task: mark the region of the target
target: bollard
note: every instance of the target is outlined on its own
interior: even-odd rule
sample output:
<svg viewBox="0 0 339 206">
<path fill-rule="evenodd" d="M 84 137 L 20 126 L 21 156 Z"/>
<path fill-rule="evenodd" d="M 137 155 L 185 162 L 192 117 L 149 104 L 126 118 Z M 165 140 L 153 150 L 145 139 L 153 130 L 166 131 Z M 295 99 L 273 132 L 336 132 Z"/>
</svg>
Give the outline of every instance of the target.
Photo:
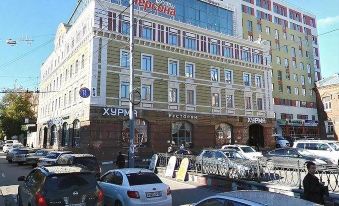
<svg viewBox="0 0 339 206">
<path fill-rule="evenodd" d="M 299 189 L 301 189 L 301 177 L 300 164 L 299 159 L 297 163 L 298 163 L 298 173 L 299 185 Z"/>
</svg>

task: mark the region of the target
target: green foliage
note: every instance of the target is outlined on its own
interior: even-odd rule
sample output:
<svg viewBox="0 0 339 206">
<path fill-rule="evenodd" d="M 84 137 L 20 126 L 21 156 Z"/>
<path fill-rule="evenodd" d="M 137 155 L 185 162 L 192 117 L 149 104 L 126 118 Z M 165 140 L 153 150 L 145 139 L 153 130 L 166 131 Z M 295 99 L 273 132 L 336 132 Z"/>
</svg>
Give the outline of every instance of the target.
<svg viewBox="0 0 339 206">
<path fill-rule="evenodd" d="M 0 128 L 6 136 L 10 138 L 15 135 L 19 135 L 24 132 L 21 131 L 21 127 L 24 123 L 25 118 L 35 119 L 35 116 L 32 105 L 33 93 L 6 93 L 3 97 L 0 103 Z"/>
</svg>

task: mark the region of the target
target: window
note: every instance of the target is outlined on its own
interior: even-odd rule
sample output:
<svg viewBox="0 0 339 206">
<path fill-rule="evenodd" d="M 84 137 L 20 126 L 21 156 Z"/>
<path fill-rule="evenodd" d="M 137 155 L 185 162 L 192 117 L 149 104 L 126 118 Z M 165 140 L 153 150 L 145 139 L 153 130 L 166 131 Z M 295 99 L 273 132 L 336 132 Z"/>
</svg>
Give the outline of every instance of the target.
<svg viewBox="0 0 339 206">
<path fill-rule="evenodd" d="M 194 97 L 194 90 L 188 90 L 186 91 L 187 95 L 187 101 L 186 99 L 187 102 L 186 103 L 190 105 L 194 105 L 195 104 Z"/>
<path fill-rule="evenodd" d="M 247 30 L 252 32 L 253 30 L 252 21 L 248 20 L 247 23 Z"/>
<path fill-rule="evenodd" d="M 57 129 L 56 125 L 53 125 L 51 128 L 51 135 L 50 142 L 50 146 L 52 146 L 56 143 L 57 133 L 58 132 Z"/>
<path fill-rule="evenodd" d="M 79 69 L 79 62 L 80 61 L 76 60 L 75 67 L 75 74 L 77 74 Z"/>
<path fill-rule="evenodd" d="M 168 65 L 168 71 L 169 75 L 176 76 L 178 76 L 178 72 L 179 74 L 178 70 L 179 62 L 176 60 L 169 60 Z"/>
<path fill-rule="evenodd" d="M 277 75 L 278 80 L 282 80 L 282 71 L 278 70 L 277 74 L 278 72 L 278 77 Z"/>
<path fill-rule="evenodd" d="M 308 77 L 308 80 L 309 84 L 312 84 L 312 78 L 310 77 Z"/>
<path fill-rule="evenodd" d="M 305 76 L 303 75 L 301 75 L 300 80 L 301 80 L 301 84 L 304 85 L 305 85 Z"/>
<path fill-rule="evenodd" d="M 278 88 L 279 92 L 283 92 L 283 85 L 282 84 L 278 84 Z"/>
<path fill-rule="evenodd" d="M 174 144 L 178 146 L 183 145 L 187 147 L 189 147 L 192 142 L 192 125 L 187 122 L 174 122 L 176 123 L 172 123 L 171 133 L 172 138 L 172 142 L 174 142 Z"/>
<path fill-rule="evenodd" d="M 328 97 L 324 97 L 322 100 L 324 106 L 324 110 L 327 111 L 327 110 L 331 110 L 331 100 L 330 96 L 326 96 Z"/>
<path fill-rule="evenodd" d="M 299 90 L 296 86 L 295 89 L 295 95 L 299 95 Z"/>
<path fill-rule="evenodd" d="M 269 36 L 270 34 L 270 27 L 266 27 L 266 32 Z"/>
<path fill-rule="evenodd" d="M 232 48 L 227 46 L 223 46 L 223 50 L 224 52 L 223 56 L 227 57 L 228 58 L 232 58 L 233 56 L 233 49 Z"/>
<path fill-rule="evenodd" d="M 226 95 L 226 107 L 229 108 L 233 108 L 234 107 L 233 100 L 233 95 Z"/>
<path fill-rule="evenodd" d="M 232 126 L 228 124 L 224 123 L 220 123 L 222 124 L 215 125 L 215 131 L 216 141 L 216 145 L 220 146 L 224 145 L 228 143 L 231 143 L 232 137 Z"/>
<path fill-rule="evenodd" d="M 250 52 L 247 50 L 242 50 L 241 55 L 241 59 L 244 61 L 248 61 L 249 63 L 250 59 Z"/>
<path fill-rule="evenodd" d="M 125 68 L 129 68 L 129 52 L 125 50 L 121 50 L 120 53 L 120 66 Z"/>
<path fill-rule="evenodd" d="M 233 71 L 231 70 L 225 70 L 225 83 L 230 84 L 234 83 L 233 82 Z"/>
<path fill-rule="evenodd" d="M 277 39 L 279 39 L 279 32 L 276 28 L 275 31 L 275 39 L 279 40 Z"/>
<path fill-rule="evenodd" d="M 297 74 L 293 74 L 294 78 L 295 81 L 298 82 L 298 75 Z"/>
<path fill-rule="evenodd" d="M 186 35 L 184 39 L 185 47 L 186 48 L 194 50 L 196 50 L 196 39 L 195 35 L 186 36 L 188 35 Z"/>
<path fill-rule="evenodd" d="M 248 73 L 244 73 L 243 76 L 243 81 L 245 86 L 251 86 L 251 75 Z"/>
<path fill-rule="evenodd" d="M 289 66 L 289 61 L 286 57 L 284 60 L 284 64 L 285 68 L 288 68 Z"/>
<path fill-rule="evenodd" d="M 251 97 L 245 97 L 245 108 L 250 110 L 251 108 L 252 110 L 252 104 Z"/>
<path fill-rule="evenodd" d="M 287 90 L 288 94 L 291 94 L 291 86 L 287 86 Z"/>
<path fill-rule="evenodd" d="M 277 56 L 276 59 L 276 64 L 280 65 L 281 64 L 281 60 L 279 56 Z"/>
<path fill-rule="evenodd" d="M 302 95 L 305 96 L 306 96 L 306 89 L 302 89 Z"/>
<path fill-rule="evenodd" d="M 296 61 L 294 60 L 292 60 L 292 66 L 295 70 L 296 68 Z"/>
<path fill-rule="evenodd" d="M 262 86 L 262 76 L 260 75 L 256 75 L 255 78 L 255 83 L 257 88 L 261 88 Z"/>
<path fill-rule="evenodd" d="M 172 103 L 178 103 L 178 89 L 176 88 L 170 88 L 169 93 L 169 102 Z"/>
<path fill-rule="evenodd" d="M 152 96 L 151 90 L 152 92 L 152 87 L 151 85 L 143 84 L 142 83 L 142 87 L 141 96 L 142 100 L 148 101 L 152 101 L 152 97 L 151 94 Z"/>
<path fill-rule="evenodd" d="M 72 147 L 80 147 L 80 121 L 78 120 L 74 120 L 73 125 L 73 130 L 72 143 Z"/>
<path fill-rule="evenodd" d="M 125 99 L 129 99 L 129 82 L 121 82 L 120 91 L 120 98 Z"/>
<path fill-rule="evenodd" d="M 151 37 L 153 36 L 152 33 L 153 35 L 152 23 L 148 22 L 144 22 L 142 26 L 142 38 L 150 40 L 154 39 Z"/>
<path fill-rule="evenodd" d="M 174 32 L 169 32 L 168 37 L 168 44 L 172 45 L 176 45 L 174 46 L 178 45 L 178 34 Z"/>
<path fill-rule="evenodd" d="M 194 78 L 194 69 L 195 65 L 191 63 L 186 63 L 185 66 L 185 77 L 192 78 Z"/>
<path fill-rule="evenodd" d="M 307 72 L 310 73 L 311 73 L 311 69 L 310 64 L 307 64 Z"/>
<path fill-rule="evenodd" d="M 142 119 L 138 118 L 136 118 L 135 123 L 135 133 L 134 144 L 140 147 L 141 146 L 147 146 L 148 136 L 148 122 Z M 129 120 L 125 120 L 124 122 L 123 120 L 123 126 L 122 130 L 121 137 L 122 146 L 124 147 L 129 146 L 130 141 L 129 130 Z"/>
<path fill-rule="evenodd" d="M 218 82 L 219 80 L 219 69 L 217 68 L 212 68 L 210 74 L 211 72 L 211 81 Z"/>
<path fill-rule="evenodd" d="M 296 57 L 296 50 L 293 46 L 291 49 L 291 55 L 292 57 Z"/>
<path fill-rule="evenodd" d="M 293 41 L 295 41 L 295 37 L 292 33 L 290 36 L 290 40 Z"/>
<path fill-rule="evenodd" d="M 141 56 L 142 60 L 141 60 L 142 62 L 141 66 L 141 70 L 145 71 L 150 72 L 153 70 L 153 56 L 149 55 L 142 54 Z"/>
<path fill-rule="evenodd" d="M 262 32 L 262 25 L 259 23 L 257 23 L 257 30 L 258 32 Z"/>
<path fill-rule="evenodd" d="M 219 99 L 220 101 L 219 94 L 220 93 L 213 93 L 212 96 L 212 106 L 215 107 L 219 107 L 220 106 Z"/>
<path fill-rule="evenodd" d="M 84 69 L 85 59 L 84 55 L 82 55 L 81 62 L 81 69 Z M 61 82 L 60 81 L 60 83 L 61 83 Z"/>
<path fill-rule="evenodd" d="M 75 104 L 77 102 L 78 92 L 78 88 L 74 88 L 73 101 Z"/>
<path fill-rule="evenodd" d="M 62 131 L 61 146 L 65 147 L 63 146 L 68 146 L 69 142 L 68 124 L 66 122 L 64 123 L 63 123 L 62 127 Z"/>
<path fill-rule="evenodd" d="M 261 98 L 257 98 L 257 109 L 259 110 L 263 110 L 263 99 Z"/>
<path fill-rule="evenodd" d="M 121 27 L 121 33 L 125 35 L 129 35 L 130 24 L 129 23 L 129 17 L 127 16 L 122 16 Z"/>
</svg>

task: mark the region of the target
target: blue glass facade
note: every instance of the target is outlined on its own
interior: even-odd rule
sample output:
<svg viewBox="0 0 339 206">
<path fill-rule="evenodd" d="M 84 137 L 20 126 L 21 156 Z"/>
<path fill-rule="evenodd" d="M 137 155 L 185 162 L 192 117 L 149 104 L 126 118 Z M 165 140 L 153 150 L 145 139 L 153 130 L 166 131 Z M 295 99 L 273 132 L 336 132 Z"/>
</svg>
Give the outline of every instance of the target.
<svg viewBox="0 0 339 206">
<path fill-rule="evenodd" d="M 233 26 L 233 18 L 234 12 L 199 0 L 166 0 L 166 2 L 170 3 L 174 6 L 176 11 L 176 15 L 172 17 L 163 13 L 161 13 L 156 10 L 146 9 L 146 11 L 161 16 L 169 18 L 185 23 L 191 24 L 199 27 L 229 35 L 234 35 Z M 128 0 L 111 0 L 111 2 L 125 6 L 128 6 Z M 144 10 L 144 8 L 140 6 L 136 6 L 136 9 Z M 156 0 L 144 0 L 154 3 Z"/>
</svg>

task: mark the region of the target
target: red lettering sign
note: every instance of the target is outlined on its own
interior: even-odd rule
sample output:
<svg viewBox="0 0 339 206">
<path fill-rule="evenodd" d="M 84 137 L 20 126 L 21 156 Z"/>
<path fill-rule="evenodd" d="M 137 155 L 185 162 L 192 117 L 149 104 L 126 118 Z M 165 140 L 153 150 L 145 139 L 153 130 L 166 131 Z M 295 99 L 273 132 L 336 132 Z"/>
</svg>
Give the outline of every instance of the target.
<svg viewBox="0 0 339 206">
<path fill-rule="evenodd" d="M 134 0 L 134 4 L 139 5 L 141 8 L 142 6 L 144 10 L 150 9 L 156 11 L 160 13 L 163 13 L 170 16 L 174 16 L 176 15 L 176 11 L 175 7 L 170 7 L 166 5 L 162 5 L 162 3 L 158 4 L 149 0 Z"/>
</svg>

